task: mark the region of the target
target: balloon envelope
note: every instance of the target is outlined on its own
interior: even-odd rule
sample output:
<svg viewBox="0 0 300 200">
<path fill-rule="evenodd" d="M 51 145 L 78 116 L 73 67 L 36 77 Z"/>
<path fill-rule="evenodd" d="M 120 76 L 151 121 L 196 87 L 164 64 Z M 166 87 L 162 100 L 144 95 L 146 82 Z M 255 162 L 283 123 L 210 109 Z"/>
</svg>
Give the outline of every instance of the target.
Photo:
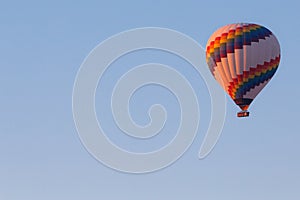
<svg viewBox="0 0 300 200">
<path fill-rule="evenodd" d="M 271 31 L 261 25 L 245 23 L 228 24 L 220 28 L 212 34 L 207 43 L 206 50 L 206 60 L 211 72 L 215 78 L 234 101 L 242 110 L 246 111 L 253 100 L 270 80 L 275 73 L 278 67 L 280 59 L 280 49 L 279 42 Z"/>
</svg>

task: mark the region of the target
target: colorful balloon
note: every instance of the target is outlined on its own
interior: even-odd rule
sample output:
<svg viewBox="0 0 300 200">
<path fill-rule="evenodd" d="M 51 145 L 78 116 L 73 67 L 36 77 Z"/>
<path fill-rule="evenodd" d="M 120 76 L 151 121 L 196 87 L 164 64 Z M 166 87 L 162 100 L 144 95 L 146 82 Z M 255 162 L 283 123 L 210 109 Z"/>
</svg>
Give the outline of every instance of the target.
<svg viewBox="0 0 300 200">
<path fill-rule="evenodd" d="M 278 67 L 280 59 L 280 49 L 279 42 L 271 31 L 261 25 L 245 23 L 237 23 L 224 26 L 213 33 L 207 43 L 206 52 L 206 60 L 210 70 L 214 77 L 240 108 L 243 111 L 238 113 L 238 117 L 250 116 L 247 110 L 253 100 L 266 85 L 274 75 Z"/>
</svg>

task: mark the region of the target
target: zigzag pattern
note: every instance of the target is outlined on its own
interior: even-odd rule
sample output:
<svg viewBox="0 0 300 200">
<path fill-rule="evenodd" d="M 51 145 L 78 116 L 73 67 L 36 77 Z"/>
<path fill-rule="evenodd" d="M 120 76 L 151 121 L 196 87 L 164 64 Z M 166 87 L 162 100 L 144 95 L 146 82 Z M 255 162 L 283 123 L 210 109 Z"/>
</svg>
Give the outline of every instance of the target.
<svg viewBox="0 0 300 200">
<path fill-rule="evenodd" d="M 238 78 L 234 79 L 231 83 L 230 81 L 230 85 L 228 88 L 228 93 L 231 97 L 233 99 L 243 98 L 243 94 L 244 95 L 249 91 L 264 82 L 270 80 L 275 73 L 278 67 L 280 59 L 280 55 L 274 59 L 272 59 L 268 62 L 266 62 L 262 65 L 257 65 L 256 68 L 250 68 L 250 72 L 244 71 L 242 75 L 238 75 Z"/>
<path fill-rule="evenodd" d="M 253 24 L 246 24 L 241 27 L 237 27 L 236 29 L 232 29 L 227 32 L 228 33 L 223 33 L 220 37 L 216 37 L 213 41 L 210 42 L 210 45 L 207 46 L 206 53 L 206 58 L 208 62 L 208 59 L 212 58 L 215 63 L 217 62 L 221 62 L 221 58 L 226 58 L 228 53 L 234 53 L 235 48 L 236 49 L 243 49 L 243 45 L 251 45 L 251 42 L 259 42 L 259 39 L 265 39 L 271 35 L 273 34 L 267 29 L 266 28 L 259 25 Z"/>
</svg>

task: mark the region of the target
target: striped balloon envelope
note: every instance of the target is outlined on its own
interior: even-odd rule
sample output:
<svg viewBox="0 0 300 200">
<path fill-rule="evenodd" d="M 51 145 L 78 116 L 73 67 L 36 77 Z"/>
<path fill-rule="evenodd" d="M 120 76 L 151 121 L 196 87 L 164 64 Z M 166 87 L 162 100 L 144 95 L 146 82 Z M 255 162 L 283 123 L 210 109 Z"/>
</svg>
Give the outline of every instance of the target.
<svg viewBox="0 0 300 200">
<path fill-rule="evenodd" d="M 240 108 L 242 111 L 238 113 L 238 117 L 242 117 L 249 116 L 248 108 L 253 100 L 266 85 L 274 75 L 278 67 L 280 59 L 280 49 L 279 42 L 271 31 L 261 25 L 246 23 L 236 23 L 224 26 L 220 28 L 212 34 L 207 43 L 206 50 L 206 60 L 210 70 L 214 77 Z"/>
</svg>

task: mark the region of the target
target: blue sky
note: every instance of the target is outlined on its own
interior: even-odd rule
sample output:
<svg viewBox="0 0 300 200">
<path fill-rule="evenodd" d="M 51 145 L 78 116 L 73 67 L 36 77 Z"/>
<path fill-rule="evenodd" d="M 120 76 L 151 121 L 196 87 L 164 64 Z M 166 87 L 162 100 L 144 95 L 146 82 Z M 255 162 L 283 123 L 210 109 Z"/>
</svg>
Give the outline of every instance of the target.
<svg viewBox="0 0 300 200">
<path fill-rule="evenodd" d="M 202 199 L 210 200 L 221 199 L 258 199 L 296 199 L 300 197 L 299 120 L 300 109 L 297 103 L 300 96 L 298 77 L 300 71 L 298 65 L 298 47 L 300 43 L 299 4 L 275 1 L 226 1 L 226 3 L 205 1 L 92 1 L 88 2 L 58 1 L 12 1 L 2 3 L 0 10 L 0 64 L 1 68 L 0 83 L 0 199 L 10 200 L 61 199 Z M 201 123 L 198 135 L 191 147 L 181 159 L 169 167 L 155 173 L 136 175 L 117 172 L 106 167 L 94 159 L 83 147 L 77 134 L 72 116 L 72 90 L 76 74 L 83 60 L 96 45 L 110 36 L 129 29 L 148 26 L 164 27 L 176 30 L 188 35 L 204 46 L 210 35 L 220 26 L 236 22 L 252 22 L 265 25 L 277 36 L 281 46 L 282 58 L 278 71 L 270 83 L 256 99 L 250 107 L 251 115 L 248 119 L 236 119 L 237 108 L 228 97 L 227 116 L 221 138 L 211 154 L 203 160 L 198 160 L 198 151 L 209 121 L 209 97 L 204 83 L 200 76 L 194 73 L 193 68 L 176 56 L 157 51 L 141 51 L 118 60 L 104 78 L 104 87 L 98 87 L 96 99 L 101 103 L 96 105 L 99 118 L 109 112 L 101 93 L 108 94 L 113 81 L 109 81 L 109 76 L 120 72 L 119 67 L 123 66 L 122 70 L 129 69 L 135 65 L 150 62 L 157 62 L 169 64 L 187 76 L 196 91 L 200 103 Z M 139 124 L 147 123 L 148 117 L 144 114 L 150 104 L 157 102 L 165 103 L 169 112 L 175 112 L 166 124 L 165 136 L 153 141 L 132 145 L 122 136 L 109 136 L 114 141 L 132 150 L 143 151 L 161 146 L 170 139 L 178 121 L 178 111 L 177 104 L 171 94 L 153 86 L 137 92 L 132 102 L 133 116 Z M 103 121 L 106 128 L 114 130 L 114 125 L 109 117 Z"/>
</svg>

